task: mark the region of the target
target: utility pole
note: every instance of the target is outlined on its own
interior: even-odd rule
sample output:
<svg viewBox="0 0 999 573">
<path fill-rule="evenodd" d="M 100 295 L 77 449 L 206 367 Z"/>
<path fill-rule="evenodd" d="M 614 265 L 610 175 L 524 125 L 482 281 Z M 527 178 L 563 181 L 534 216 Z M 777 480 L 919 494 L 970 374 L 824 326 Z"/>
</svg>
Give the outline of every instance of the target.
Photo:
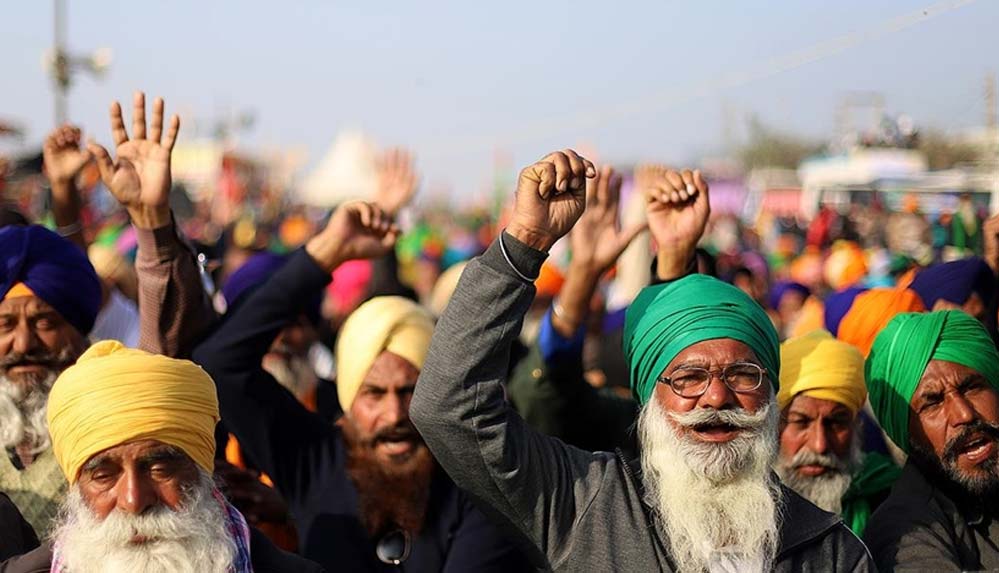
<svg viewBox="0 0 999 573">
<path fill-rule="evenodd" d="M 78 68 L 89 72 L 96 77 L 101 77 L 110 65 L 112 57 L 110 50 L 105 48 L 97 50 L 89 55 L 77 56 L 70 54 L 66 46 L 66 21 L 65 0 L 53 0 L 53 15 L 54 41 L 53 52 L 46 58 L 45 65 L 53 79 L 54 87 L 54 115 L 56 126 L 63 125 L 68 119 L 68 92 L 72 82 L 72 75 Z"/>
</svg>

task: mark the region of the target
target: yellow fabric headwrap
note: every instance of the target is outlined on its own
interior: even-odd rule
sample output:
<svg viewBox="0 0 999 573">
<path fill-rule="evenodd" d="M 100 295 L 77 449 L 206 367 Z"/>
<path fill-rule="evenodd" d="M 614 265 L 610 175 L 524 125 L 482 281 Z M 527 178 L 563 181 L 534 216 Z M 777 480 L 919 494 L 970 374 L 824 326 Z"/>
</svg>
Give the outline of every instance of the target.
<svg viewBox="0 0 999 573">
<path fill-rule="evenodd" d="M 194 363 L 127 348 L 117 341 L 103 341 L 94 345 L 58 377 L 49 395 L 47 416 L 55 457 L 70 483 L 75 483 L 81 467 L 94 455 L 109 448 L 135 440 L 152 439 L 180 448 L 200 466 L 209 472 L 213 471 L 215 448 L 214 430 L 219 417 L 216 389 L 212 379 Z"/>
<path fill-rule="evenodd" d="M 781 347 L 780 389 L 777 396 L 778 404 L 781 410 L 787 407 L 796 395 L 802 394 L 842 404 L 855 413 L 863 406 L 867 395 L 864 374 L 864 358 L 853 345 L 835 339 L 829 332 L 819 330 L 785 341 Z"/>
<path fill-rule="evenodd" d="M 339 402 L 345 412 L 349 411 L 356 395 L 374 361 L 382 351 L 389 351 L 405 359 L 417 368 L 422 368 L 429 346 L 434 326 L 433 319 L 428 311 L 411 300 L 396 296 L 375 297 L 359 307 L 348 317 L 341 330 L 337 344 L 337 386 Z"/>
</svg>

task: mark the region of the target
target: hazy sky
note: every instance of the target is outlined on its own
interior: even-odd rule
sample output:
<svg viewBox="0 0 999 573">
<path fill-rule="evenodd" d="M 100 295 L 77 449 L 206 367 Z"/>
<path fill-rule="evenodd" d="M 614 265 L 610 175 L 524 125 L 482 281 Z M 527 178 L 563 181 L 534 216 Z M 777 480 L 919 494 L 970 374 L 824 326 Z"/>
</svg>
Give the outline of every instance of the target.
<svg viewBox="0 0 999 573">
<path fill-rule="evenodd" d="M 70 117 L 103 142 L 110 140 L 105 110 L 113 98 L 128 100 L 136 87 L 166 97 L 168 109 L 183 113 L 182 138 L 193 138 L 193 124 L 248 109 L 258 118 L 253 129 L 239 138 L 241 146 L 305 146 L 314 162 L 342 129 L 362 129 L 383 144 L 402 144 L 415 149 L 426 184 L 453 186 L 455 194 L 476 194 L 488 185 L 497 152 L 520 167 L 555 147 L 579 145 L 598 150 L 604 160 L 688 161 L 721 150 L 732 133 L 739 135 L 750 112 L 781 128 L 823 138 L 831 132 L 836 104 L 847 91 L 883 92 L 889 111 L 909 113 L 920 124 L 955 130 L 982 124 L 984 74 L 999 67 L 999 1 L 742 0 L 518 2 L 368 2 L 172 0 L 159 2 L 68 0 L 68 46 L 78 53 L 109 46 L 115 54 L 111 71 L 102 81 L 79 76 L 71 94 Z M 51 88 L 40 61 L 52 42 L 51 1 L 8 2 L 2 7 L 0 118 L 22 125 L 28 131 L 21 148 L 38 143 L 53 123 Z"/>
</svg>

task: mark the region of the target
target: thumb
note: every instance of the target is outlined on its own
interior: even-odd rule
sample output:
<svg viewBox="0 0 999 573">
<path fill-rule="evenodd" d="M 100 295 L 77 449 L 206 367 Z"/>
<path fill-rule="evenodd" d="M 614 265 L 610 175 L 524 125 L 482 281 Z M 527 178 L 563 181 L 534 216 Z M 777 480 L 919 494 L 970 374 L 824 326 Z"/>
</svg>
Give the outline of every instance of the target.
<svg viewBox="0 0 999 573">
<path fill-rule="evenodd" d="M 619 236 L 619 240 L 617 257 L 641 234 L 649 228 L 647 220 L 634 224 L 621 232 Z"/>
<path fill-rule="evenodd" d="M 111 182 L 114 172 L 114 165 L 108 152 L 105 148 L 91 139 L 87 144 L 86 148 L 89 154 L 93 156 L 95 160 L 103 182 L 110 192 L 111 189 Z"/>
</svg>

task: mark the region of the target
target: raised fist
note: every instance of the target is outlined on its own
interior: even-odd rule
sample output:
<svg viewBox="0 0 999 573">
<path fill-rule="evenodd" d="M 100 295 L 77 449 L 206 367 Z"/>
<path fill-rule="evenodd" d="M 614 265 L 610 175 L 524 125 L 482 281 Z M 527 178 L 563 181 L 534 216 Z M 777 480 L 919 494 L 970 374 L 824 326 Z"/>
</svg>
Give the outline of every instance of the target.
<svg viewBox="0 0 999 573">
<path fill-rule="evenodd" d="M 636 184 L 646 201 L 649 228 L 659 250 L 657 257 L 659 278 L 665 280 L 677 277 L 693 256 L 698 242 L 703 234 L 710 214 L 709 188 L 699 171 L 684 170 L 680 172 L 658 165 L 643 165 L 636 169 L 635 178 Z"/>
<path fill-rule="evenodd" d="M 388 254 L 394 246 L 399 235 L 400 231 L 391 218 L 382 208 L 372 203 L 360 201 L 350 201 L 338 207 L 331 217 L 325 229 L 308 242 L 306 246 L 307 251 L 319 265 L 330 271 L 348 260 L 377 258 Z"/>
<path fill-rule="evenodd" d="M 81 148 L 81 132 L 79 128 L 69 125 L 65 125 L 56 129 L 48 135 L 43 146 L 43 160 L 46 175 L 53 185 L 72 182 L 87 163 L 92 157 L 90 152 Z"/>
<path fill-rule="evenodd" d="M 521 171 L 517 185 L 514 215 L 506 231 L 512 236 L 535 249 L 547 252 L 556 241 L 569 232 L 586 208 L 586 178 L 592 178 L 597 174 L 593 164 L 570 149 L 561 151 L 551 153 L 538 162 Z"/>
</svg>

